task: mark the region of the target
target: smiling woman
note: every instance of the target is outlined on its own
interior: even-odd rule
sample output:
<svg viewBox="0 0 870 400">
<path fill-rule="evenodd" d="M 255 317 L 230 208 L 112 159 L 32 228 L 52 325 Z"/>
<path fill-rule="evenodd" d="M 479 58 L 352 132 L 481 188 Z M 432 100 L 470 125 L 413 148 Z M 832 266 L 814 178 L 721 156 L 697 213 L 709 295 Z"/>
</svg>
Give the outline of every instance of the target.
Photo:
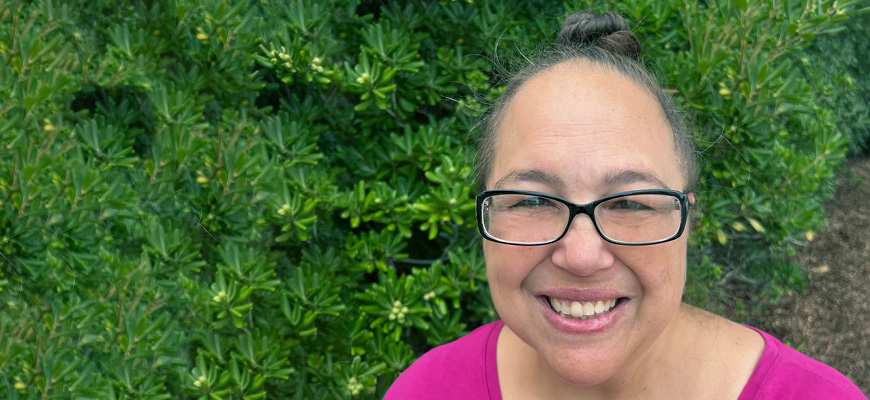
<svg viewBox="0 0 870 400">
<path fill-rule="evenodd" d="M 798 393 L 805 398 L 865 398 L 855 386 L 835 370 L 800 354 L 764 333 L 680 303 L 686 276 L 687 229 L 697 171 L 691 139 L 670 99 L 638 61 L 641 47 L 621 16 L 580 12 L 565 20 L 554 51 L 516 74 L 487 122 L 478 163 L 482 192 L 477 199 L 478 226 L 485 240 L 484 249 L 493 301 L 501 320 L 478 329 L 462 339 L 430 351 L 403 373 L 387 394 L 386 399 L 422 399 L 701 398 L 744 399 L 788 398 Z"/>
</svg>

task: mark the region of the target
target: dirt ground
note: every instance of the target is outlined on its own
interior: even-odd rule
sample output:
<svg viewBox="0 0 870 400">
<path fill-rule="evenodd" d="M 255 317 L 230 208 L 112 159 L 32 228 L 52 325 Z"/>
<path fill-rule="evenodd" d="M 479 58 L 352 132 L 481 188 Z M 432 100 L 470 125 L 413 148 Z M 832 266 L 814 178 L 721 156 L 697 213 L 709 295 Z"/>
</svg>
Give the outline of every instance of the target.
<svg viewBox="0 0 870 400">
<path fill-rule="evenodd" d="M 870 395 L 870 294 L 870 156 L 849 161 L 848 172 L 841 173 L 839 186 L 833 200 L 826 204 L 828 216 L 825 228 L 817 233 L 815 240 L 799 253 L 795 261 L 802 265 L 811 280 L 803 293 L 784 300 L 758 326 L 806 354 L 835 368 L 849 377 L 866 395 Z"/>
</svg>

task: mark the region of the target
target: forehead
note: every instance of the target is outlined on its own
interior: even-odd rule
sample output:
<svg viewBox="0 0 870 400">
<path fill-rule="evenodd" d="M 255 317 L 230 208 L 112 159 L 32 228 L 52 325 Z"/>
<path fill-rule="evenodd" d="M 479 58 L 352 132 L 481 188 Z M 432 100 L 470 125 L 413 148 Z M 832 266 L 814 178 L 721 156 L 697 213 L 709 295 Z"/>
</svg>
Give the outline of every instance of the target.
<svg viewBox="0 0 870 400">
<path fill-rule="evenodd" d="M 498 132 L 493 167 L 487 186 L 519 170 L 541 170 L 548 174 L 556 176 L 570 187 L 603 185 L 607 178 L 620 171 L 635 171 L 658 178 L 672 188 L 680 189 L 681 181 L 671 130 L 656 99 L 646 90 L 616 71 L 586 61 L 578 60 L 559 64 L 529 79 L 518 91 L 505 110 Z"/>
</svg>

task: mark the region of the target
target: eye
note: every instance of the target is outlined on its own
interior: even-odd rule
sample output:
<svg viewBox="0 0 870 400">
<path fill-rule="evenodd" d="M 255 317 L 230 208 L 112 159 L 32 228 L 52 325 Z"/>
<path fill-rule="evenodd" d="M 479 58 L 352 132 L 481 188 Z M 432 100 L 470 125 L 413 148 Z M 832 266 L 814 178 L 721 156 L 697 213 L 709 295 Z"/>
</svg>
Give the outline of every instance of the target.
<svg viewBox="0 0 870 400">
<path fill-rule="evenodd" d="M 543 197 L 537 196 L 527 196 L 517 201 L 512 205 L 508 208 L 515 209 L 530 209 L 555 206 L 552 200 Z"/>
<path fill-rule="evenodd" d="M 648 211 L 655 210 L 655 208 L 642 203 L 637 201 L 632 200 L 627 198 L 618 199 L 607 204 L 607 208 L 611 210 L 639 211 Z"/>
</svg>

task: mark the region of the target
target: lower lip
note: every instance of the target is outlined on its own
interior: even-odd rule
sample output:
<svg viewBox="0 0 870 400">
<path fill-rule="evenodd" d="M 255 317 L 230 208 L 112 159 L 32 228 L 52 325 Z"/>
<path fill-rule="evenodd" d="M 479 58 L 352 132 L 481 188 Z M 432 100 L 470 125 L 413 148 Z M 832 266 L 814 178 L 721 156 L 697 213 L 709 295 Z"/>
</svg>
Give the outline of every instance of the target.
<svg viewBox="0 0 870 400">
<path fill-rule="evenodd" d="M 551 307 L 546 297 L 538 297 L 538 302 L 547 320 L 553 328 L 559 331 L 570 334 L 590 334 L 603 332 L 615 326 L 624 311 L 625 307 L 629 300 L 625 298 L 620 299 L 619 303 L 610 312 L 588 319 L 571 319 L 563 317 L 555 312 Z"/>
</svg>

